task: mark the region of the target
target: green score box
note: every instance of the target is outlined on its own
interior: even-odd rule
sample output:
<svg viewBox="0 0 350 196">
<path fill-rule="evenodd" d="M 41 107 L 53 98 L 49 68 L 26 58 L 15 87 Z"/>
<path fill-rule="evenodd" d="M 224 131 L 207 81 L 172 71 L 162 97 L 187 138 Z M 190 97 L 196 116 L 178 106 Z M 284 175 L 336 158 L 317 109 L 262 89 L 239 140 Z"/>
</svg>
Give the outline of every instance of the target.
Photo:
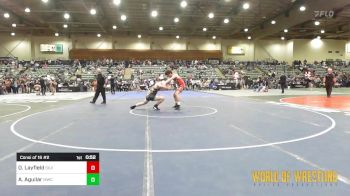
<svg viewBox="0 0 350 196">
<path fill-rule="evenodd" d="M 100 181 L 100 179 L 99 174 L 87 174 L 87 186 L 95 186 L 99 185 Z"/>
</svg>

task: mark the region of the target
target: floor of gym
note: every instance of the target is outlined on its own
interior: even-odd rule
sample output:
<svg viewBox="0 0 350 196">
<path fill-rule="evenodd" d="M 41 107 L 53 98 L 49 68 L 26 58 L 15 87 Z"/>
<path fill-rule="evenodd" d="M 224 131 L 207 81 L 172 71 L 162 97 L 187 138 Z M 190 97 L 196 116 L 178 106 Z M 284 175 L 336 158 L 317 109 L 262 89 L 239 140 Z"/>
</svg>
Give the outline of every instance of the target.
<svg viewBox="0 0 350 196">
<path fill-rule="evenodd" d="M 12 95 L 0 96 L 0 136 L 1 195 L 101 195 L 135 196 L 140 195 L 181 196 L 203 196 L 216 195 L 220 196 L 241 195 L 350 195 L 350 160 L 349 129 L 350 107 L 350 89 L 334 89 L 333 98 L 326 99 L 324 89 L 292 89 L 286 91 L 286 95 L 281 95 L 279 90 L 272 90 L 267 93 L 255 93 L 250 90 L 232 91 L 183 91 L 182 109 L 178 111 L 173 110 L 172 91 L 163 91 L 158 94 L 166 96 L 166 100 L 160 107 L 161 111 L 152 111 L 152 104 L 130 111 L 130 106 L 144 99 L 146 92 L 119 92 L 114 95 L 107 94 L 107 105 L 100 105 L 101 97 L 95 105 L 89 103 L 93 93 L 72 93 L 42 96 L 28 95 Z M 100 185 L 95 187 L 75 186 L 54 186 L 26 187 L 15 185 L 16 169 L 16 152 L 100 152 Z M 338 182 L 334 184 L 276 184 L 253 183 L 252 174 L 255 170 L 335 170 L 338 175 Z"/>
</svg>

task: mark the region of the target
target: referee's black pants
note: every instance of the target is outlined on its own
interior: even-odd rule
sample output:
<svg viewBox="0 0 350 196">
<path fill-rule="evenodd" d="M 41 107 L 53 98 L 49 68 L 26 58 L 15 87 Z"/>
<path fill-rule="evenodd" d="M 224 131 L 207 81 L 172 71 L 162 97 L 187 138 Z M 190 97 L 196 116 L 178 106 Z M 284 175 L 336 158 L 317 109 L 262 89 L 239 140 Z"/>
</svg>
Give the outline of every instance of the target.
<svg viewBox="0 0 350 196">
<path fill-rule="evenodd" d="M 282 83 L 280 84 L 281 86 L 282 93 L 283 95 L 286 85 L 286 83 Z"/>
<path fill-rule="evenodd" d="M 46 95 L 46 85 L 42 86 L 41 87 L 41 91 L 42 95 Z"/>
<path fill-rule="evenodd" d="M 103 88 L 99 88 L 99 86 L 96 90 L 95 95 L 92 102 L 94 102 L 95 103 L 100 93 L 101 93 L 103 100 L 104 103 L 106 103 L 106 99 L 105 88 L 101 87 Z"/>
<path fill-rule="evenodd" d="M 115 85 L 113 85 L 115 84 L 111 85 L 111 94 L 115 94 Z"/>
<path fill-rule="evenodd" d="M 325 85 L 327 94 L 327 97 L 331 97 L 332 89 L 332 85 Z"/>
</svg>

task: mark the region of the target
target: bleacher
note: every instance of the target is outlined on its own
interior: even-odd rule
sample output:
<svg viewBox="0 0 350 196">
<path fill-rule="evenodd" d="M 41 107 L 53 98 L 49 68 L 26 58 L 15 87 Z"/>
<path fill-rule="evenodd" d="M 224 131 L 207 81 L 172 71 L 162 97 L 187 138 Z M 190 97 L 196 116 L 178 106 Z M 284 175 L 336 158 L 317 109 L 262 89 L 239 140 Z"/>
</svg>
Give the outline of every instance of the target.
<svg viewBox="0 0 350 196">
<path fill-rule="evenodd" d="M 221 70 L 229 69 L 232 70 L 232 69 L 236 72 L 242 73 L 241 76 L 243 75 L 247 76 L 252 79 L 257 79 L 257 78 L 262 76 L 263 74 L 262 72 L 256 69 L 249 69 L 251 70 L 244 69 L 244 66 L 240 65 L 236 65 L 234 68 L 233 65 L 224 64 L 219 66 Z M 233 73 L 229 72 L 224 74 L 227 79 L 232 79 L 233 75 Z"/>
<path fill-rule="evenodd" d="M 84 81 L 90 81 L 95 79 L 96 75 L 96 70 L 97 68 L 101 69 L 102 74 L 106 76 L 112 75 L 119 79 L 128 80 L 132 79 L 131 74 L 135 77 L 143 79 L 153 79 L 163 74 L 170 67 L 165 65 L 146 65 L 140 61 L 139 64 L 133 64 L 131 68 L 129 68 L 127 73 L 122 65 L 98 66 L 94 64 L 81 67 L 76 65 L 50 65 L 42 67 L 35 67 L 16 69 L 10 64 L 6 65 L 0 64 L 0 79 L 2 79 L 6 76 L 15 77 L 19 75 L 25 75 L 30 77 L 28 78 L 36 79 L 40 77 L 49 75 L 64 80 L 75 81 L 77 75 L 81 75 L 81 79 Z M 214 68 L 208 64 L 201 64 L 188 66 L 172 64 L 172 67 L 176 67 L 175 72 L 185 79 L 190 77 L 197 80 L 200 79 L 232 79 L 234 72 L 235 71 L 239 72 L 241 77 L 246 76 L 255 81 L 258 77 L 264 76 L 263 77 L 267 76 L 273 72 L 275 72 L 278 79 L 284 73 L 287 77 L 300 76 L 304 75 L 297 65 L 295 69 L 293 66 L 280 64 L 266 63 L 257 63 L 253 66 L 252 64 L 246 65 L 246 62 L 234 63 L 229 62 L 224 64 L 218 65 Z M 315 75 L 323 76 L 327 70 L 319 64 L 311 64 L 306 66 L 315 71 Z M 350 66 L 340 66 L 335 66 L 335 72 L 343 72 L 350 73 Z M 124 78 L 125 74 L 129 74 L 129 78 Z M 138 73 L 141 69 L 143 74 Z"/>
<path fill-rule="evenodd" d="M 90 81 L 95 79 L 95 75 L 92 73 L 85 73 L 81 74 L 81 79 L 86 81 Z"/>
<path fill-rule="evenodd" d="M 141 79 L 150 79 L 158 76 L 164 73 L 167 68 L 168 67 L 160 66 L 149 66 L 135 65 L 132 67 L 133 71 L 133 75 L 136 76 L 140 76 L 139 73 L 140 70 L 142 70 L 142 74 Z"/>
<path fill-rule="evenodd" d="M 302 72 L 298 69 L 291 67 L 293 66 L 281 64 L 271 65 L 266 65 L 262 64 L 264 65 L 258 65 L 258 69 L 260 69 L 265 75 L 270 73 L 275 72 L 275 77 L 278 78 L 283 74 L 287 76 L 291 76 L 300 75 L 301 73 Z M 324 69 L 323 72 L 324 74 Z M 320 69 L 319 71 L 321 71 Z M 250 74 L 249 72 L 248 74 Z"/>
<path fill-rule="evenodd" d="M 213 79 L 218 78 L 218 76 L 215 70 L 215 69 L 208 65 L 206 69 L 200 69 L 200 70 L 193 67 L 188 68 L 186 67 L 182 67 L 177 70 L 178 74 L 182 77 L 185 78 L 189 78 L 187 77 L 192 76 L 193 79 Z"/>
<path fill-rule="evenodd" d="M 174 70 L 180 76 L 184 78 L 189 78 L 190 76 L 194 79 L 211 79 L 218 78 L 218 74 L 216 73 L 215 69 L 208 65 L 206 69 L 198 69 L 194 67 L 187 67 L 183 66 L 185 67 L 179 67 L 178 69 Z M 140 76 L 138 71 L 142 70 L 142 74 L 141 78 L 144 79 L 149 79 L 157 77 L 164 73 L 169 68 L 165 66 L 154 66 L 156 65 L 150 66 L 134 65 L 133 68 L 133 75 L 136 76 Z"/>
<path fill-rule="evenodd" d="M 276 69 L 274 70 L 276 73 L 276 77 L 278 78 L 283 74 L 287 76 L 291 76 L 298 75 L 302 72 L 301 71 L 297 69 L 292 69 L 294 68 L 288 65 L 277 64 L 276 67 Z"/>
<path fill-rule="evenodd" d="M 343 67 L 339 67 L 335 69 L 338 71 L 343 72 L 350 73 L 350 66 L 346 66 L 346 68 L 344 65 Z"/>
<path fill-rule="evenodd" d="M 6 65 L 0 65 L 0 79 L 4 77 L 5 76 L 9 75 L 10 76 L 18 75 L 21 70 L 22 69 L 16 69 L 11 66 L 13 65 L 8 64 Z"/>
<path fill-rule="evenodd" d="M 319 75 L 322 76 L 326 73 L 326 69 L 320 66 L 316 66 L 314 69 L 315 73 L 315 75 Z"/>
</svg>

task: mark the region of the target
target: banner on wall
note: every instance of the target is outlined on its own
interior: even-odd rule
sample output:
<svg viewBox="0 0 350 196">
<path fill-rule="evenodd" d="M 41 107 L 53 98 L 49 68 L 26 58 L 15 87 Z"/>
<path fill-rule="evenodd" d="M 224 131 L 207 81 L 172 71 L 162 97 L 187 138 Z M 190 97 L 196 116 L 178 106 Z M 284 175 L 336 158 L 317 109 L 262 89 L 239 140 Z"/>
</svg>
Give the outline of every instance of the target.
<svg viewBox="0 0 350 196">
<path fill-rule="evenodd" d="M 231 46 L 233 47 L 228 47 L 227 53 L 229 54 L 236 55 L 244 55 L 245 53 L 245 52 L 244 48 L 240 47 Z"/>
<path fill-rule="evenodd" d="M 63 53 L 63 44 L 40 44 L 40 51 L 43 52 L 61 53 Z"/>
</svg>

